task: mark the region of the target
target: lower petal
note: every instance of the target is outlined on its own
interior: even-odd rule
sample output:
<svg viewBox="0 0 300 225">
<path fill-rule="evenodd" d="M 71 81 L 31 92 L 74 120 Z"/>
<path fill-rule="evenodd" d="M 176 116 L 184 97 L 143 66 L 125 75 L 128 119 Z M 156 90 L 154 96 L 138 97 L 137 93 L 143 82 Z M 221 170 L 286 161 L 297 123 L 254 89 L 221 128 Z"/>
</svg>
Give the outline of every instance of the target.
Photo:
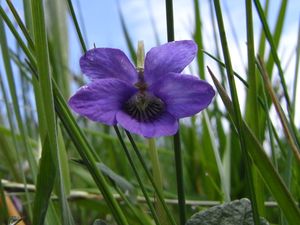
<svg viewBox="0 0 300 225">
<path fill-rule="evenodd" d="M 163 136 L 168 136 L 173 135 L 177 132 L 178 128 L 178 121 L 171 115 L 167 112 L 163 113 L 160 117 L 153 121 L 149 122 L 141 122 L 133 118 L 129 115 L 123 111 L 119 111 L 116 116 L 117 121 L 122 127 L 131 132 L 136 134 L 141 135 L 147 138 L 151 138 Z"/>
<path fill-rule="evenodd" d="M 125 101 L 133 95 L 137 91 L 134 87 L 120 80 L 114 79 L 99 79 L 101 80 L 96 80 L 89 84 L 80 88 L 75 95 L 72 96 L 68 102 L 70 107 L 77 113 L 88 118 L 88 119 L 110 125 L 116 124 L 116 113 L 121 110 L 123 105 Z"/>
</svg>

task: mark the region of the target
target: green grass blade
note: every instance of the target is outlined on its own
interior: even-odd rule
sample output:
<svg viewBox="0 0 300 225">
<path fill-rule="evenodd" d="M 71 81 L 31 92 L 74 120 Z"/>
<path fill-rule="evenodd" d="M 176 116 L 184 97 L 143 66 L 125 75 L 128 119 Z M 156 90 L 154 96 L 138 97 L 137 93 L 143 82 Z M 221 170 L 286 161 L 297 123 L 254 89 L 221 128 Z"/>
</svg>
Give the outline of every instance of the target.
<svg viewBox="0 0 300 225">
<path fill-rule="evenodd" d="M 114 126 L 115 130 L 118 137 L 126 155 L 133 170 L 136 178 L 137 179 L 144 196 L 146 200 L 148 206 L 150 210 L 156 224 L 160 224 L 160 220 L 159 219 L 152 203 L 151 202 L 146 190 L 140 177 L 137 171 L 137 169 L 131 156 L 122 138 L 119 130 L 117 126 Z"/>
<path fill-rule="evenodd" d="M 150 1 L 147 1 L 146 4 L 147 4 L 146 8 L 147 8 L 149 12 L 150 22 L 152 27 L 155 40 L 156 45 L 160 45 L 161 42 L 160 41 L 159 35 L 157 27 L 157 23 L 156 25 L 155 22 L 153 13 L 153 9 Z"/>
<path fill-rule="evenodd" d="M 47 128 L 45 136 L 41 136 L 42 146 L 43 144 L 42 156 L 39 173 L 37 180 L 37 187 L 36 196 L 34 202 L 33 224 L 42 225 L 44 222 L 52 191 L 57 173 L 56 161 L 58 152 L 57 131 L 54 104 L 49 62 L 48 63 L 49 56 L 47 42 L 45 22 L 43 6 L 43 2 L 38 0 L 32 0 L 32 9 L 33 21 L 35 52 L 35 56 L 37 60 L 37 72 L 40 76 L 39 77 L 40 92 L 42 101 L 42 111 L 44 115 L 46 128 Z M 47 181 L 45 181 L 46 174 L 49 174 Z M 61 207 L 63 213 L 65 213 L 63 207 Z"/>
<path fill-rule="evenodd" d="M 280 60 L 277 53 L 276 47 L 278 44 L 277 42 L 280 40 L 274 40 L 272 36 L 268 25 L 266 19 L 261 5 L 259 1 L 258 0 L 254 0 L 255 5 L 258 13 L 267 39 L 270 45 L 271 49 L 271 53 L 275 63 L 278 69 L 279 73 L 279 75 L 282 87 L 283 87 L 284 94 L 287 105 L 287 108 L 290 115 L 291 111 L 291 103 L 286 84 L 282 67 L 281 66 Z M 268 74 L 269 73 L 270 75 L 270 72 L 267 67 Z"/>
<path fill-rule="evenodd" d="M 136 219 L 136 221 L 139 221 L 139 224 L 144 225 L 151 225 L 153 224 L 152 219 L 151 221 L 148 215 L 147 215 L 142 211 L 135 207 L 134 206 L 130 201 L 126 195 L 119 189 L 117 187 L 117 191 L 121 197 L 126 203 L 129 208 L 129 209 L 134 215 Z"/>
<path fill-rule="evenodd" d="M 35 62 L 35 61 L 34 57 L 32 53 L 26 45 L 16 29 L 13 23 L 12 23 L 2 7 L 1 5 L 0 7 L 0 14 L 3 20 L 6 24 L 12 33 L 15 38 L 27 57 L 28 57 L 28 59 L 31 63 Z"/>
<path fill-rule="evenodd" d="M 33 224 L 40 225 L 44 224 L 44 222 L 49 203 L 50 195 L 51 197 L 52 188 L 54 184 L 56 175 L 56 171 L 57 171 L 53 162 L 51 145 L 50 145 L 48 136 L 46 136 L 43 147 L 42 156 L 40 162 L 40 167 L 36 185 L 36 191 L 34 203 L 33 218 Z"/>
<path fill-rule="evenodd" d="M 27 158 L 29 162 L 32 174 L 35 175 L 36 173 L 37 165 L 31 150 L 30 149 L 27 139 L 27 132 L 24 126 L 23 120 L 22 120 L 20 108 L 18 100 L 15 81 L 12 68 L 11 65 L 8 46 L 7 42 L 6 35 L 4 28 L 3 20 L 1 18 L 0 21 L 0 31 L 1 29 L 0 37 L 1 49 L 5 68 L 8 82 L 11 95 L 14 109 L 19 130 L 23 134 L 22 136 L 22 140 L 25 150 L 26 150 Z"/>
<path fill-rule="evenodd" d="M 276 48 L 276 50 L 279 45 L 279 42 L 281 37 L 284 23 L 285 17 L 286 19 L 287 6 L 288 0 L 282 0 L 280 5 L 279 8 L 279 12 L 276 19 L 277 19 L 275 25 L 276 23 L 275 29 L 272 36 L 274 45 Z M 276 60 L 274 57 L 272 51 L 268 58 L 267 65 L 266 64 L 267 70 L 269 75 L 272 76 L 272 72 L 274 67 L 274 60 Z M 255 0 L 254 3 L 258 10 L 258 7 L 261 8 L 260 4 L 257 0 Z M 264 32 L 265 30 L 265 35 L 267 35 L 266 30 L 263 26 Z M 262 14 L 259 11 L 259 13 L 260 19 Z M 269 37 L 266 38 L 269 39 Z"/>
<path fill-rule="evenodd" d="M 183 175 L 182 168 L 181 149 L 180 142 L 181 144 L 180 137 L 180 131 L 178 130 L 173 139 L 174 141 L 175 162 L 176 172 L 177 186 L 177 190 L 179 209 L 180 224 L 185 224 L 186 220 L 186 216 L 185 197 Z M 175 40 L 174 29 L 173 8 L 173 1 L 171 0 L 167 0 L 165 1 L 166 7 L 166 14 L 167 32 L 167 36 L 168 42 L 174 41 Z"/>
<path fill-rule="evenodd" d="M 208 52 L 203 50 L 204 54 L 208 55 L 211 58 L 217 62 L 219 66 L 220 64 L 220 66 L 225 69 L 226 67 L 226 65 L 220 60 L 219 59 Z M 241 81 L 242 82 L 244 86 L 248 88 L 249 86 L 248 82 L 242 78 L 242 76 L 237 73 L 238 72 L 233 71 L 234 76 L 238 78 L 240 82 Z"/>
<path fill-rule="evenodd" d="M 267 91 L 271 97 L 273 103 L 279 118 L 283 128 L 284 133 L 286 137 L 288 143 L 293 151 L 293 152 L 298 163 L 300 163 L 300 151 L 298 148 L 298 147 L 294 141 L 294 138 L 290 131 L 289 126 L 287 122 L 287 118 L 286 118 L 283 110 L 281 107 L 279 100 L 278 100 L 274 91 L 271 85 L 271 83 L 269 79 L 269 77 L 266 71 L 267 71 L 261 59 L 259 57 L 259 63 L 258 61 L 260 71 L 264 81 L 265 86 Z"/>
<path fill-rule="evenodd" d="M 259 42 L 258 49 L 257 51 L 259 55 L 264 56 L 265 52 L 266 44 L 266 40 L 265 35 L 263 29 L 261 29 L 260 32 Z M 269 7 L 270 9 L 269 5 L 270 5 L 269 2 L 271 1 L 267 0 L 266 0 L 264 9 L 264 13 L 267 18 L 269 11 Z"/>
<path fill-rule="evenodd" d="M 30 35 L 26 27 L 25 27 L 23 22 L 14 6 L 10 0 L 6 0 L 6 2 L 8 5 L 18 25 L 22 31 L 28 42 L 29 47 L 32 49 L 34 49 L 34 45 Z"/>
<path fill-rule="evenodd" d="M 227 42 L 225 29 L 224 27 L 222 13 L 219 0 L 214 0 L 215 10 L 219 29 L 219 33 L 222 45 L 223 53 L 226 66 L 227 76 L 229 82 L 230 90 L 233 102 L 234 110 L 234 118 L 237 122 L 236 125 L 239 136 L 241 149 L 242 149 L 242 154 L 243 162 L 245 165 L 246 176 L 248 185 L 251 202 L 253 213 L 253 217 L 255 225 L 259 225 L 259 216 L 257 207 L 256 198 L 251 169 L 251 165 L 252 163 L 248 152 L 250 147 L 246 145 L 246 136 L 243 129 L 241 110 L 240 110 L 236 87 L 234 79 L 233 71 L 230 56 Z"/>
<path fill-rule="evenodd" d="M 246 121 L 251 129 L 259 136 L 260 136 L 259 131 L 258 121 L 259 113 L 258 109 L 257 90 L 257 84 L 255 59 L 254 44 L 253 22 L 252 7 L 252 1 L 250 0 L 246 0 L 246 15 L 247 23 L 246 21 L 247 31 L 247 38 L 248 72 L 248 83 L 249 85 L 247 90 L 246 111 Z"/>
<path fill-rule="evenodd" d="M 210 123 L 208 115 L 206 111 L 204 111 L 203 114 L 205 122 L 206 128 L 207 126 L 208 133 L 210 137 L 210 140 L 215 158 L 221 182 L 221 185 L 224 196 L 225 201 L 228 202 L 230 201 L 230 194 L 228 189 L 228 185 L 226 185 L 224 169 L 222 163 L 220 154 L 218 148 L 217 150 L 217 145 L 214 140 L 216 140 Z"/>
<path fill-rule="evenodd" d="M 32 151 L 28 142 L 28 134 L 21 116 L 21 113 L 18 99 L 17 94 L 15 80 L 10 60 L 8 45 L 5 32 L 2 18 L 0 18 L 0 42 L 3 59 L 7 77 L 8 83 L 13 104 L 13 108 L 16 116 L 17 125 L 21 134 L 21 140 L 24 147 L 27 159 L 29 163 L 29 167 L 34 180 L 37 172 L 37 164 Z M 21 164 L 21 160 L 19 156 L 19 152 L 16 153 L 19 167 Z M 5 12 L 3 10 L 0 6 L 0 14 L 4 14 L 6 16 Z M 27 183 L 23 173 L 22 179 L 25 184 Z M 33 210 L 29 206 L 29 216 L 31 216 L 31 211 Z M 26 195 L 27 201 L 29 198 L 28 194 L 26 189 Z M 15 148 L 16 151 L 19 148 Z M 11 128 L 13 129 L 13 125 Z"/>
<path fill-rule="evenodd" d="M 62 92 L 65 99 L 68 99 L 70 95 L 70 78 L 68 69 L 68 61 L 69 45 L 66 39 L 68 38 L 67 19 L 67 8 L 64 2 L 59 0 L 47 0 L 46 3 L 45 13 L 47 18 L 46 22 L 48 30 L 48 39 L 50 59 L 53 72 L 53 77 Z"/>
<path fill-rule="evenodd" d="M 254 133 L 260 138 L 261 136 L 259 124 L 259 120 L 261 112 L 259 110 L 257 86 L 258 86 L 255 61 L 254 38 L 253 24 L 252 1 L 250 0 L 246 0 L 246 16 L 247 38 L 247 48 L 248 64 L 247 71 L 248 83 L 249 85 L 247 91 L 245 120 Z M 260 175 L 254 166 L 252 169 L 253 176 L 253 180 L 255 191 L 258 209 L 261 216 L 265 217 L 265 213 L 263 184 L 261 181 Z"/>
<path fill-rule="evenodd" d="M 5 104 L 6 108 L 8 121 L 10 128 L 10 132 L 9 136 L 11 136 L 12 143 L 14 147 L 14 151 L 12 151 L 9 144 L 4 135 L 4 132 L 0 130 L 0 138 L 1 146 L 3 147 L 0 148 L 3 153 L 4 157 L 6 157 L 6 161 L 8 162 L 9 168 L 12 173 L 15 180 L 19 181 L 22 179 L 21 178 L 18 172 L 18 169 L 20 169 L 21 161 L 19 155 L 17 151 L 19 145 L 18 144 L 17 140 L 18 140 L 16 135 L 14 123 L 12 116 L 12 111 L 9 102 L 5 87 L 2 78 L 2 74 L 0 74 L 0 87 Z M 15 160 L 17 157 L 18 166 L 16 169 L 15 165 Z M 2 115 L 0 113 L 0 119 L 1 125 L 3 122 Z M 24 173 L 20 173 L 23 175 L 23 180 L 26 184 Z"/>
<path fill-rule="evenodd" d="M 204 67 L 205 69 L 204 62 L 204 56 L 202 51 L 200 50 L 204 49 L 202 38 L 202 24 L 200 12 L 199 0 L 194 0 L 193 2 L 194 6 L 195 24 L 194 39 L 198 46 L 199 50 L 197 53 L 197 60 L 198 72 L 201 79 L 203 79 L 205 78 L 205 74 Z"/>
<path fill-rule="evenodd" d="M 219 44 L 218 38 L 218 34 L 216 24 L 216 20 L 214 12 L 214 5 L 213 1 L 209 1 L 210 17 L 212 25 L 213 31 L 213 36 L 216 49 L 216 58 L 219 59 L 221 58 L 220 48 L 218 42 Z M 222 78 L 221 81 L 221 82 L 224 87 L 226 79 L 226 78 L 224 70 L 220 64 L 218 64 L 219 70 L 220 73 Z M 204 52 L 205 54 L 205 51 Z"/>
<path fill-rule="evenodd" d="M 231 14 L 232 12 L 231 8 L 228 7 L 228 3 L 226 1 L 222 4 L 224 7 L 223 9 L 225 17 L 224 15 L 224 17 L 227 22 L 228 20 L 228 27 L 234 42 L 237 49 L 238 57 L 239 60 L 243 66 L 244 71 L 246 71 L 246 65 L 245 67 L 244 57 L 242 52 L 242 48 L 240 43 L 239 41 L 238 34 L 240 31 L 239 29 L 238 32 L 236 28 L 235 28 L 233 20 Z M 229 34 L 229 32 L 226 33 Z"/>
<path fill-rule="evenodd" d="M 137 61 L 136 51 L 133 44 L 128 31 L 124 18 L 119 2 L 118 3 L 118 12 L 120 20 L 123 33 L 124 39 L 125 37 L 126 42 L 131 58 L 134 63 L 138 62 Z"/>
<path fill-rule="evenodd" d="M 80 129 L 76 123 L 65 101 L 59 91 L 56 85 L 54 85 L 54 91 L 56 111 L 67 132 L 74 144 L 84 163 L 88 169 L 94 180 L 97 186 L 103 195 L 106 202 L 112 211 L 112 212 L 117 223 L 121 225 L 127 225 L 126 219 L 118 204 L 115 199 L 114 199 L 106 181 L 102 173 L 97 167 L 95 160 L 94 154 L 92 148 L 88 142 Z"/>
<path fill-rule="evenodd" d="M 67 2 L 71 16 L 72 19 L 74 23 L 76 31 L 77 31 L 77 33 L 79 40 L 80 41 L 83 52 L 86 52 L 87 50 L 83 37 L 82 33 L 81 33 L 79 25 L 74 9 L 72 2 L 72 0 L 67 0 Z"/>
<path fill-rule="evenodd" d="M 296 54 L 295 69 L 295 73 L 293 83 L 294 81 L 293 89 L 292 106 L 292 115 L 293 119 L 294 119 L 296 107 L 296 99 L 298 79 L 299 68 L 300 56 L 300 21 L 299 19 L 298 29 L 297 42 L 296 49 Z"/>
<path fill-rule="evenodd" d="M 71 178 L 69 166 L 69 162 L 68 158 L 67 151 L 64 141 L 64 138 L 62 134 L 61 128 L 62 127 L 58 126 L 58 143 L 60 151 L 59 152 L 59 159 L 60 166 L 59 166 L 61 171 L 60 174 L 62 177 L 64 192 L 67 195 L 69 195 L 71 190 Z"/>
<path fill-rule="evenodd" d="M 141 154 L 131 135 L 128 131 L 125 130 L 126 134 L 129 139 L 132 146 L 143 168 L 146 173 L 147 177 L 150 181 L 160 202 L 161 202 L 166 213 L 172 225 L 175 225 L 176 223 L 165 202 L 164 199 L 161 194 L 156 185 L 156 184 L 147 168 L 146 163 Z"/>
<path fill-rule="evenodd" d="M 56 84 L 54 83 L 53 90 L 56 110 L 64 126 L 72 140 L 76 148 L 83 159 L 95 182 L 99 189 L 102 193 L 106 201 L 113 213 L 117 222 L 120 224 L 127 224 L 125 217 L 123 214 L 116 201 L 113 197 L 103 176 L 98 170 L 95 163 L 95 154 L 90 145 L 80 130 L 73 117 L 69 109 Z M 1 6 L 0 13 L 3 18 L 15 37 L 19 44 L 22 49 L 28 58 L 28 62 L 34 75 L 38 78 L 38 75 L 36 71 L 36 62 L 32 52 L 28 49 L 18 33 L 9 19 L 6 15 L 4 11 Z M 36 97 L 40 97 L 37 94 Z M 35 81 L 35 79 L 32 80 Z"/>
</svg>

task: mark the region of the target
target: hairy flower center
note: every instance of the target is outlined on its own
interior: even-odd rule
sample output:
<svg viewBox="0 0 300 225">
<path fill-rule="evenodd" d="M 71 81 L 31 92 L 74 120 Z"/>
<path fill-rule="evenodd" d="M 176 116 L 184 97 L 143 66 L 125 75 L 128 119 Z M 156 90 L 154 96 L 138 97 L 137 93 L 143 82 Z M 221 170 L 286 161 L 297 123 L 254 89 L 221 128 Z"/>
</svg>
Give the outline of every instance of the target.
<svg viewBox="0 0 300 225">
<path fill-rule="evenodd" d="M 134 118 L 141 122 L 149 122 L 154 120 L 159 116 L 161 115 L 164 110 L 164 104 L 162 100 L 146 92 L 138 92 L 138 93 L 132 96 L 124 105 L 124 111 Z"/>
</svg>

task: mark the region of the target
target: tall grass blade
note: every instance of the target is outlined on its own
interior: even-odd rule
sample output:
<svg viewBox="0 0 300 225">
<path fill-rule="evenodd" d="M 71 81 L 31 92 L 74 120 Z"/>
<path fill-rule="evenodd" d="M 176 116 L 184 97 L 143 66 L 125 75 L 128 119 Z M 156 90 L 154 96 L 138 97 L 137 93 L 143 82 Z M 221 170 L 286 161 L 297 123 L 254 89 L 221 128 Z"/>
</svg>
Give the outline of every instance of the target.
<svg viewBox="0 0 300 225">
<path fill-rule="evenodd" d="M 282 109 L 274 91 L 272 87 L 271 83 L 269 79 L 269 76 L 266 71 L 267 71 L 261 59 L 259 57 L 258 59 L 259 63 L 258 61 L 260 71 L 264 81 L 265 86 L 267 91 L 271 97 L 273 103 L 283 128 L 284 133 L 289 144 L 291 148 L 298 163 L 300 163 L 300 152 L 295 142 L 294 143 L 294 138 L 290 131 L 289 126 L 287 122 L 287 120 Z"/>
<path fill-rule="evenodd" d="M 54 103 L 50 71 L 48 47 L 43 6 L 43 2 L 39 0 L 32 0 L 33 29 L 34 31 L 35 55 L 37 62 L 37 72 L 39 75 L 39 81 L 41 98 L 43 102 L 42 105 L 44 118 L 46 118 L 45 123 L 47 129 L 45 136 L 41 136 L 42 146 L 43 146 L 41 163 L 38 177 L 37 178 L 37 187 L 36 196 L 34 202 L 33 224 L 42 225 L 44 222 L 51 194 L 54 184 L 55 178 L 57 174 L 57 166 L 56 162 L 58 151 L 57 132 L 57 128 L 54 107 Z M 49 174 L 48 176 L 47 183 L 45 180 L 45 174 Z M 62 212 L 66 213 L 63 206 L 61 206 Z"/>
<path fill-rule="evenodd" d="M 202 51 L 200 50 L 204 49 L 202 38 L 202 24 L 200 11 L 199 0 L 194 0 L 193 2 L 194 6 L 195 24 L 194 39 L 198 46 L 199 50 L 197 53 L 197 60 L 198 72 L 201 79 L 204 79 L 205 77 L 205 72 L 204 67 L 205 69 L 204 62 L 204 56 Z"/>
<path fill-rule="evenodd" d="M 68 61 L 69 45 L 67 39 L 68 39 L 67 18 L 67 9 L 65 4 L 63 1 L 55 0 L 49 0 L 45 2 L 45 11 L 47 31 L 49 50 L 50 59 L 54 78 L 59 87 L 62 92 L 65 99 L 68 99 L 70 95 L 70 89 L 69 91 L 70 83 L 70 78 L 68 68 Z"/>
<path fill-rule="evenodd" d="M 0 38 L 1 48 L 4 64 L 11 96 L 14 110 L 18 127 L 20 131 L 21 134 L 22 132 L 22 142 L 24 146 L 24 147 L 30 167 L 31 173 L 32 171 L 33 176 L 36 175 L 37 165 L 34 157 L 27 140 L 27 131 L 24 125 L 21 115 L 20 107 L 17 95 L 15 80 L 10 60 L 9 52 L 6 35 L 4 28 L 3 20 L 1 18 L 0 21 Z M 0 11 L 4 12 L 2 8 L 0 8 Z"/>
<path fill-rule="evenodd" d="M 84 52 L 88 51 L 87 50 L 83 37 L 83 36 L 80 30 L 79 24 L 76 16 L 72 2 L 72 0 L 66 0 L 67 2 L 70 13 L 75 26 L 76 31 L 80 42 L 81 43 L 82 51 Z"/>
<path fill-rule="evenodd" d="M 217 147 L 217 145 L 214 140 L 216 140 L 216 139 L 211 126 L 208 115 L 206 111 L 204 111 L 203 114 L 206 126 L 207 126 L 209 137 L 210 135 L 210 140 L 215 158 L 216 160 L 218 171 L 220 177 L 222 190 L 224 195 L 224 198 L 225 202 L 229 202 L 230 200 L 230 194 L 228 189 L 228 185 L 226 185 L 225 177 L 226 177 L 224 168 L 222 164 L 221 157 L 221 156 Z"/>
<path fill-rule="evenodd" d="M 296 98 L 298 82 L 299 67 L 300 57 L 300 21 L 299 19 L 298 30 L 297 40 L 296 51 L 295 68 L 295 73 L 293 81 L 294 82 L 293 89 L 292 106 L 292 115 L 293 119 L 294 119 L 296 107 Z"/>
<path fill-rule="evenodd" d="M 180 223 L 181 225 L 185 224 L 186 220 L 186 219 L 185 196 L 183 178 L 182 165 L 181 152 L 180 131 L 178 130 L 176 134 L 174 136 L 174 142 L 175 162 L 176 172 L 178 200 L 179 208 L 179 213 Z M 173 1 L 171 0 L 167 0 L 165 1 L 166 7 L 166 14 L 167 32 L 167 36 L 168 42 L 174 41 L 175 39 L 174 28 L 173 7 Z"/>
<path fill-rule="evenodd" d="M 56 84 L 53 82 L 53 91 L 55 103 L 56 110 L 67 131 L 75 145 L 79 153 L 83 159 L 96 183 L 99 189 L 102 193 L 107 203 L 111 209 L 113 213 L 118 224 L 127 224 L 126 220 L 123 214 L 116 201 L 113 197 L 108 188 L 108 186 L 103 176 L 97 168 L 95 162 L 94 155 L 93 157 L 94 152 L 90 146 L 77 125 L 66 104 Z M 7 24 L 20 45 L 22 49 L 28 58 L 28 62 L 34 75 L 38 77 L 36 70 L 36 62 L 33 56 L 31 51 L 27 48 L 25 44 L 9 19 L 6 15 L 4 11 L 1 6 L 0 10 L 0 14 Z M 85 46 L 83 42 L 83 50 Z"/>
<path fill-rule="evenodd" d="M 258 13 L 267 39 L 270 45 L 271 49 L 271 53 L 275 63 L 278 69 L 280 79 L 282 87 L 284 92 L 284 96 L 286 101 L 288 113 L 289 113 L 289 117 L 292 118 L 291 115 L 291 103 L 287 88 L 286 83 L 284 76 L 283 70 L 281 65 L 280 60 L 277 53 L 277 49 L 276 47 L 278 44 L 279 39 L 274 40 L 272 36 L 268 25 L 261 5 L 259 1 L 258 0 L 254 0 L 255 5 Z M 295 127 L 294 127 L 292 123 L 293 130 L 295 133 L 297 132 Z M 268 68 L 267 71 L 269 72 Z"/>
<path fill-rule="evenodd" d="M 118 2 L 118 12 L 120 20 L 123 33 L 123 35 L 125 39 L 127 45 L 131 58 L 134 63 L 137 61 L 136 51 L 133 44 L 128 31 L 124 18 L 120 5 L 119 0 Z"/>
<path fill-rule="evenodd" d="M 237 122 L 236 125 L 239 137 L 241 150 L 242 150 L 242 158 L 245 165 L 246 177 L 249 189 L 251 202 L 253 213 L 253 217 L 255 225 L 259 225 L 259 216 L 257 207 L 255 191 L 253 181 L 252 173 L 251 169 L 252 163 L 248 152 L 250 147 L 246 145 L 246 139 L 247 137 L 244 132 L 242 125 L 242 117 L 239 105 L 239 103 L 233 72 L 227 41 L 222 14 L 219 0 L 214 0 L 215 9 L 219 30 L 220 39 L 222 44 L 223 53 L 226 66 L 227 76 L 229 82 L 230 90 L 233 102 L 234 110 L 234 118 Z"/>
<path fill-rule="evenodd" d="M 257 87 L 258 86 L 255 61 L 254 36 L 254 32 L 252 6 L 252 0 L 245 0 L 246 8 L 246 16 L 247 38 L 247 52 L 248 60 L 247 71 L 248 83 L 249 85 L 247 90 L 245 119 L 247 123 L 253 132 L 261 139 L 261 133 L 259 125 L 259 119 L 261 113 L 259 109 L 258 98 L 257 99 L 258 94 Z M 253 177 L 253 181 L 256 195 L 257 205 L 260 215 L 265 217 L 265 209 L 264 202 L 265 198 L 264 197 L 263 184 L 259 175 L 255 167 L 252 168 Z"/>
</svg>

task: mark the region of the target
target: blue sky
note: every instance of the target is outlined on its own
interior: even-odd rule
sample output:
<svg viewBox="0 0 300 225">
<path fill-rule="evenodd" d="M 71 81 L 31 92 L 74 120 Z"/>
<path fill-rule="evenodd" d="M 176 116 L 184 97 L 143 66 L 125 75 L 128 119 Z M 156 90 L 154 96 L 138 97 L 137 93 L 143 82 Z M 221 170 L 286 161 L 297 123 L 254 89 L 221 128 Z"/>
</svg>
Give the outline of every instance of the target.
<svg viewBox="0 0 300 225">
<path fill-rule="evenodd" d="M 152 17 L 157 29 L 161 43 L 166 42 L 165 5 L 164 1 L 160 0 L 91 0 L 87 1 L 79 0 L 72 0 L 78 16 L 81 12 L 87 36 L 87 44 L 88 48 L 92 48 L 94 43 L 99 47 L 106 47 L 119 48 L 126 52 L 128 52 L 122 31 L 118 11 L 118 1 L 134 44 L 139 40 L 143 40 L 147 51 L 156 44 L 151 21 Z M 232 30 L 229 29 L 227 16 L 224 10 L 225 23 L 234 69 L 244 75 L 243 61 L 246 62 L 246 39 L 245 12 L 244 1 L 234 0 L 222 0 L 223 9 L 227 8 L 233 22 L 238 38 L 238 44 L 241 48 L 242 60 L 232 35 Z M 298 26 L 300 15 L 300 0 L 289 0 L 288 4 L 286 20 L 279 50 L 279 55 L 284 55 L 283 65 L 287 63 L 288 56 L 294 51 L 297 39 Z M 175 37 L 177 40 L 184 39 L 190 39 L 194 28 L 193 7 L 193 0 L 174 0 Z M 202 19 L 203 17 L 203 36 L 205 49 L 213 54 L 215 47 L 212 41 L 212 26 L 210 22 L 209 6 L 208 5 L 210 0 L 200 0 Z M 69 26 L 70 66 L 74 71 L 80 73 L 78 62 L 81 52 L 78 40 L 71 20 L 69 20 L 70 26 Z M 280 2 L 273 0 L 271 4 L 269 19 L 272 31 L 275 22 Z M 286 73 L 287 77 L 292 77 L 296 59 L 292 57 L 290 65 Z M 260 24 L 254 6 L 254 14 L 255 30 L 259 32 Z M 13 1 L 19 12 L 22 12 L 22 0 Z M 213 63 L 207 58 L 206 65 L 213 65 Z M 12 46 L 14 38 L 10 38 Z M 2 67 L 0 62 L 1 71 L 3 71 Z"/>
<path fill-rule="evenodd" d="M 74 3 L 80 2 L 80 6 L 88 39 L 88 47 L 92 48 L 94 43 L 99 47 L 110 47 L 123 49 L 127 53 L 126 43 L 123 35 L 119 19 L 117 2 L 119 2 L 121 10 L 125 18 L 133 43 L 137 43 L 138 40 L 144 40 L 145 44 L 147 50 L 156 44 L 151 23 L 150 14 L 152 16 L 157 28 L 161 43 L 166 42 L 165 5 L 164 1 L 160 0 L 153 0 L 149 1 L 145 0 L 105 0 L 101 1 L 97 0 L 93 0 L 85 1 L 75 0 Z M 178 0 L 174 1 L 175 35 L 175 39 L 190 39 L 193 31 L 194 18 L 193 17 L 193 0 Z M 296 44 L 298 23 L 300 16 L 300 2 L 297 0 L 293 0 L 288 3 L 287 13 L 284 30 L 284 33 L 281 44 L 282 54 L 290 54 Z M 228 8 L 232 20 L 238 37 L 238 43 L 241 47 L 244 60 L 245 61 L 246 51 L 245 10 L 244 1 L 233 0 L 221 1 L 223 5 L 223 9 Z M 203 32 L 205 48 L 207 50 L 213 52 L 214 48 L 212 40 L 212 27 L 210 23 L 210 17 L 208 4 L 209 0 L 200 0 L 202 17 L 209 19 L 203 21 Z M 234 66 L 241 72 L 242 66 L 237 48 L 230 30 L 228 27 L 227 32 L 229 43 L 232 48 L 232 57 L 238 57 Z M 279 7 L 280 1 L 271 1 L 271 6 L 269 16 L 269 20 L 271 25 L 271 29 L 273 28 Z M 254 6 L 253 8 L 256 33 L 259 34 L 260 24 Z M 70 38 L 70 43 L 77 41 L 74 30 L 71 25 Z M 72 47 L 73 51 L 72 56 L 80 54 L 79 49 Z M 224 17 L 226 20 L 227 16 L 224 12 Z M 76 3 L 75 8 L 79 9 Z"/>
<path fill-rule="evenodd" d="M 120 48 L 127 53 L 127 50 L 120 23 L 118 12 L 117 1 L 105 0 L 101 1 L 97 0 L 91 0 L 86 5 L 84 0 L 80 2 L 89 42 L 87 46 L 92 47 L 94 42 L 97 47 L 109 47 Z M 152 16 L 159 34 L 160 41 L 163 43 L 167 40 L 165 17 L 165 3 L 161 0 L 119 0 L 120 7 L 126 21 L 133 43 L 137 43 L 138 39 L 145 42 L 146 51 L 156 44 L 151 23 L 151 16 Z M 222 0 L 222 4 L 228 41 L 229 43 L 234 70 L 241 74 L 245 74 L 244 65 L 246 61 L 246 31 L 245 10 L 244 1 L 232 0 Z M 291 79 L 294 75 L 295 57 L 288 59 L 290 55 L 294 52 L 297 40 L 298 25 L 300 16 L 300 1 L 295 0 L 288 1 L 286 18 L 279 50 L 279 54 L 283 59 L 283 65 L 290 61 L 289 67 L 286 72 L 288 86 L 292 87 Z M 193 0 L 174 0 L 175 37 L 177 40 L 184 39 L 190 39 L 194 26 Z M 203 20 L 203 32 L 204 46 L 205 50 L 214 53 L 215 48 L 212 35 L 212 26 L 210 23 L 209 4 L 209 0 L 200 0 L 201 8 L 201 13 Z M 273 30 L 281 1 L 271 1 L 268 18 L 271 30 Z M 238 40 L 238 44 L 241 49 L 240 53 L 234 39 L 228 21 L 228 15 L 225 11 L 226 7 L 230 15 Z M 259 19 L 253 5 L 253 11 L 256 39 L 257 43 L 259 31 L 261 28 Z M 216 65 L 210 60 L 206 58 L 206 64 L 212 66 Z M 241 103 L 244 97 L 243 91 L 239 91 Z M 299 106 L 297 112 L 300 113 Z M 299 124 L 300 120 L 296 122 Z"/>
</svg>

